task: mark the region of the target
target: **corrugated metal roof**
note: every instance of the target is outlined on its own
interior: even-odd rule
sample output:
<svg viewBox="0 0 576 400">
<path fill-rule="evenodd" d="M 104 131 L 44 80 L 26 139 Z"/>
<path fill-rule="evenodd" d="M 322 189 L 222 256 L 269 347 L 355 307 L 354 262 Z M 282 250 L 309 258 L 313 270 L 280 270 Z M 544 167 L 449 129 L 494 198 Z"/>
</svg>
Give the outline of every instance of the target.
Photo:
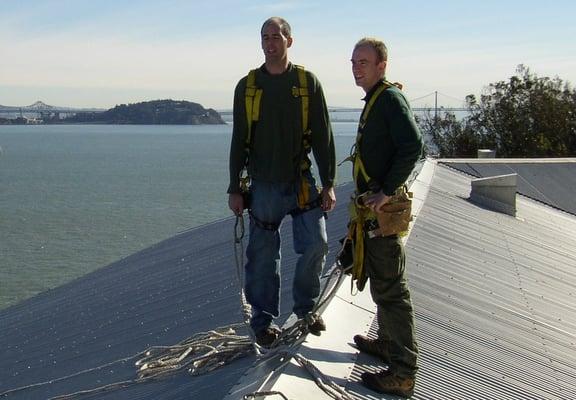
<svg viewBox="0 0 576 400">
<path fill-rule="evenodd" d="M 574 300 L 576 283 L 576 217 L 523 197 L 517 199 L 517 218 L 487 210 L 468 201 L 471 177 L 429 162 L 433 168 L 426 194 L 415 193 L 423 204 L 407 241 L 407 265 L 415 310 L 420 349 L 420 367 L 414 399 L 568 399 L 576 392 L 576 308 Z M 186 232 L 85 277 L 0 312 L 0 393 L 11 388 L 50 380 L 136 354 L 152 344 L 173 344 L 195 333 L 240 321 L 232 247 L 232 218 Z M 117 399 L 222 399 L 250 370 L 261 376 L 276 368 L 276 377 L 284 373 L 305 380 L 306 375 L 271 363 L 253 368 L 255 357 L 246 358 L 206 375 L 194 377 L 181 374 L 155 382 L 138 385 L 83 398 Z M 379 366 L 372 357 L 357 354 L 347 337 L 345 346 L 330 347 L 328 335 L 306 341 L 304 352 L 318 355 L 319 364 L 350 362 L 350 376 L 333 375 L 334 380 L 359 399 L 383 398 L 359 385 L 359 373 Z M 134 367 L 126 361 L 102 369 L 7 396 L 11 399 L 40 399 L 134 377 Z M 329 332 L 349 334 L 350 326 L 358 328 L 358 333 L 369 331 L 364 319 L 372 312 L 365 304 L 354 304 L 354 300 L 340 295 L 328 306 Z M 284 224 L 282 321 L 290 315 L 293 255 L 289 224 Z M 339 188 L 339 205 L 328 221 L 332 261 L 347 220 L 345 205 L 351 185 Z M 354 319 L 353 307 L 363 307 L 361 318 Z M 306 398 L 326 398 L 318 390 Z"/>
<path fill-rule="evenodd" d="M 233 217 L 183 233 L 67 284 L 0 311 L 0 393 L 16 388 L 58 379 L 135 355 L 151 346 L 175 344 L 195 334 L 242 321 L 233 249 Z M 98 394 L 95 399 L 222 399 L 256 358 L 251 357 L 205 375 L 192 378 L 183 374 L 167 379 Z M 44 399 L 135 378 L 134 360 L 120 362 L 66 379 L 16 392 L 0 398 L 19 399 Z M 280 325 L 290 315 L 292 304 L 291 287 L 296 256 L 292 249 L 292 231 L 289 217 L 283 227 L 283 262 Z M 342 237 L 345 227 L 328 218 L 328 233 L 334 238 Z M 333 255 L 337 241 L 333 240 L 329 247 Z M 346 212 L 344 206 L 338 213 L 345 217 Z"/>
<path fill-rule="evenodd" d="M 448 168 L 436 166 L 427 188 L 413 188 L 416 199 L 423 202 L 407 242 L 407 267 L 414 306 L 420 350 L 420 366 L 414 399 L 532 399 L 572 399 L 576 390 L 576 247 L 576 217 L 519 196 L 517 218 L 501 214 L 476 205 L 468 200 L 471 178 Z M 329 347 L 322 336 L 311 350 L 312 339 L 303 345 L 303 350 L 333 380 L 346 388 L 347 392 L 357 399 L 398 398 L 394 396 L 382 396 L 359 385 L 361 373 L 384 367 L 378 361 L 341 344 L 350 343 L 353 331 L 375 337 L 376 323 L 367 329 L 363 321 L 374 310 L 358 299 L 341 297 L 340 293 L 330 307 L 330 311 L 342 316 L 341 326 L 335 328 L 345 333 L 338 345 L 332 344 L 333 355 L 326 355 Z M 292 399 L 305 392 L 305 398 L 330 398 L 307 384 L 308 391 L 303 390 L 305 374 L 296 372 L 293 362 L 273 389 L 280 388 Z M 325 365 L 326 361 L 350 366 L 351 371 L 344 381 L 335 368 Z M 358 307 L 356 319 L 349 310 L 350 306 Z"/>
<path fill-rule="evenodd" d="M 574 200 L 576 184 L 576 158 L 562 158 L 558 159 L 449 159 L 444 159 L 439 162 L 476 177 L 487 177 L 514 173 L 518 173 L 518 193 L 576 215 L 576 204 Z"/>
<path fill-rule="evenodd" d="M 407 246 L 409 278 L 415 307 L 420 348 L 420 368 L 415 399 L 572 399 L 576 390 L 576 221 L 574 217 L 521 197 L 517 201 L 518 214 L 516 218 L 478 207 L 467 200 L 470 192 L 470 178 L 444 168 L 437 168 L 427 199 L 414 226 Z"/>
<path fill-rule="evenodd" d="M 190 231 L 138 253 L 68 284 L 0 312 L 0 393 L 13 388 L 59 378 L 134 355 L 153 345 L 174 344 L 193 334 L 237 321 L 239 313 L 233 269 L 225 249 L 232 246 L 215 226 L 222 225 L 232 233 L 232 225 L 227 221 Z M 9 395 L 10 399 L 44 399 L 135 377 L 135 369 L 131 360 L 58 382 Z M 208 386 L 213 393 L 225 393 L 226 389 L 211 380 L 215 378 L 200 377 L 192 383 L 182 378 L 179 385 L 159 383 L 135 386 L 122 390 L 122 398 L 183 398 L 177 394 L 201 392 L 199 388 Z M 217 371 L 214 375 L 223 380 L 234 380 L 242 372 L 229 369 Z M 118 393 L 112 392 L 97 398 L 119 398 Z"/>
</svg>

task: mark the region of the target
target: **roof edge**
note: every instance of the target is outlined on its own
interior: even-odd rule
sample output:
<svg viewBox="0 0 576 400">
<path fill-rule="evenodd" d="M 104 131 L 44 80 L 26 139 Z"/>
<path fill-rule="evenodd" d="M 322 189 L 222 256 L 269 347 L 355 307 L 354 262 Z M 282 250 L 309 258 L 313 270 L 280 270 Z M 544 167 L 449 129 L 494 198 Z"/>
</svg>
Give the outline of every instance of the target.
<svg viewBox="0 0 576 400">
<path fill-rule="evenodd" d="M 454 163 L 488 163 L 492 164 L 497 163 L 576 163 L 576 157 L 571 157 L 567 158 L 452 158 L 442 158 L 435 160 L 439 163 L 451 164 Z"/>
</svg>

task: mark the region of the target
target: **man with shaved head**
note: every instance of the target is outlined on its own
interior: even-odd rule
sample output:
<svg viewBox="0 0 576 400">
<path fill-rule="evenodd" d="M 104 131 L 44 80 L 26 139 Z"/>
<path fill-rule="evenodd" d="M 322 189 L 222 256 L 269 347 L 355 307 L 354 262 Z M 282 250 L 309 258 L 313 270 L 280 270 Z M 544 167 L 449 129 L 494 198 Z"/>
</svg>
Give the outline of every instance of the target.
<svg viewBox="0 0 576 400">
<path fill-rule="evenodd" d="M 235 91 L 233 116 L 234 120 L 230 157 L 229 207 L 238 216 L 247 208 L 250 215 L 250 237 L 246 252 L 245 281 L 246 298 L 252 309 L 250 324 L 258 344 L 268 347 L 273 345 L 280 333 L 273 320 L 279 316 L 280 271 L 280 237 L 279 228 L 286 215 L 292 215 L 293 243 L 298 257 L 293 282 L 293 311 L 299 318 L 304 319 L 310 332 L 319 335 L 326 327 L 321 317 L 313 312 L 320 292 L 320 276 L 327 252 L 327 243 L 324 214 L 334 208 L 335 151 L 332 132 L 322 88 L 316 76 L 302 67 L 291 63 L 288 58 L 288 50 L 293 44 L 291 28 L 287 21 L 279 17 L 272 17 L 264 22 L 261 29 L 261 45 L 266 62 L 239 81 Z M 315 158 L 322 187 L 318 190 L 312 170 L 311 153 Z"/>
</svg>

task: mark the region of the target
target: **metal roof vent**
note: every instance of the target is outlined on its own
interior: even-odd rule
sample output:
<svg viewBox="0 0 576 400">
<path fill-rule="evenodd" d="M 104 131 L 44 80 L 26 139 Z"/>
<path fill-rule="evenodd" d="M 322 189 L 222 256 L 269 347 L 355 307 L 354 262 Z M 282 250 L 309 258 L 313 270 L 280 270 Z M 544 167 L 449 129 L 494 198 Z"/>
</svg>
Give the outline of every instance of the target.
<svg viewBox="0 0 576 400">
<path fill-rule="evenodd" d="M 478 149 L 477 152 L 477 158 L 495 158 L 496 156 L 496 152 L 495 150 L 487 149 Z"/>
<path fill-rule="evenodd" d="M 516 202 L 517 180 L 517 174 L 509 174 L 484 178 L 474 179 L 471 182 L 471 189 L 470 200 L 475 203 L 486 207 L 495 211 L 501 212 L 512 216 L 516 216 Z"/>
</svg>

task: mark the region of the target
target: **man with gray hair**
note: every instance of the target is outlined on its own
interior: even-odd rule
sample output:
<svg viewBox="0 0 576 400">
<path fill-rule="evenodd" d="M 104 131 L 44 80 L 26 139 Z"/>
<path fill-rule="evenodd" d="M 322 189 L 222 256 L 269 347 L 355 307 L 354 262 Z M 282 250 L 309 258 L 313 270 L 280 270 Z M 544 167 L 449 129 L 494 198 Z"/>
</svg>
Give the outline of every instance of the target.
<svg viewBox="0 0 576 400">
<path fill-rule="evenodd" d="M 321 317 L 313 313 L 320 291 L 320 276 L 327 252 L 327 242 L 324 213 L 334 208 L 335 148 L 324 95 L 319 80 L 310 72 L 288 61 L 288 51 L 293 42 L 290 25 L 283 18 L 273 17 L 265 21 L 261 29 L 261 42 L 265 63 L 240 80 L 235 90 L 233 116 L 234 121 L 230 155 L 229 208 L 238 216 L 247 208 L 250 215 L 250 236 L 246 254 L 247 258 L 245 280 L 246 298 L 252 309 L 250 324 L 258 344 L 269 348 L 281 334 L 273 319 L 279 316 L 280 270 L 280 237 L 279 228 L 286 215 L 292 215 L 294 251 L 299 255 L 293 281 L 293 311 L 300 319 L 305 319 L 309 332 L 319 335 L 326 327 Z M 317 189 L 310 158 L 311 152 L 315 158 L 322 186 L 321 192 Z"/>
<path fill-rule="evenodd" d="M 356 228 L 353 271 L 362 271 L 355 277 L 359 290 L 363 289 L 367 278 L 370 282 L 370 291 L 377 308 L 378 333 L 376 339 L 356 334 L 354 341 L 359 350 L 377 356 L 390 367 L 377 373 L 367 372 L 362 375 L 363 384 L 372 390 L 409 397 L 413 394 L 416 374 L 418 349 L 414 329 L 413 311 L 410 294 L 405 274 L 405 253 L 401 239 L 402 231 L 391 230 L 389 226 L 382 226 L 381 209 L 401 196 L 406 196 L 405 183 L 422 153 L 422 139 L 407 101 L 398 86 L 385 80 L 385 73 L 388 56 L 386 47 L 382 41 L 371 38 L 363 38 L 355 45 L 352 56 L 352 70 L 356 85 L 364 89 L 366 102 L 360 121 L 353 159 L 356 190 L 355 211 L 350 225 Z"/>
</svg>

